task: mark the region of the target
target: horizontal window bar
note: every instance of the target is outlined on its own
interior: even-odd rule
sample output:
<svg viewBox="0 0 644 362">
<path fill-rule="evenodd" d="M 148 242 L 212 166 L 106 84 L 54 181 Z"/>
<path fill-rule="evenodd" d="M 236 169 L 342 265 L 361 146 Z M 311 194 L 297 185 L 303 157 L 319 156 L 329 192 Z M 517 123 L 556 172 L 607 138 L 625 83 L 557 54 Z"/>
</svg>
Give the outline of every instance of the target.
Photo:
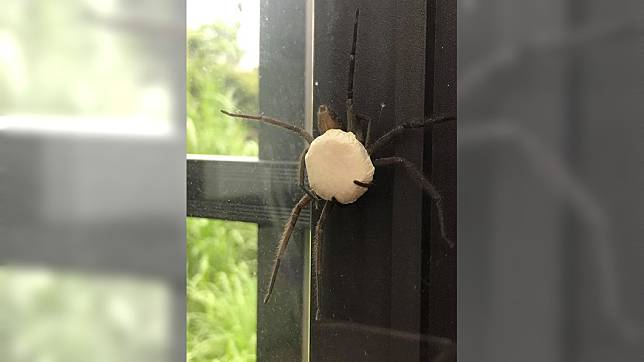
<svg viewBox="0 0 644 362">
<path fill-rule="evenodd" d="M 281 223 L 286 221 L 293 206 L 303 194 L 297 183 L 298 162 L 256 161 L 246 157 L 188 155 L 187 164 L 187 193 L 188 197 L 187 214 L 192 217 L 214 218 L 235 221 L 253 222 L 258 224 Z M 308 224 L 310 213 L 308 208 L 303 211 L 301 220 Z"/>
</svg>

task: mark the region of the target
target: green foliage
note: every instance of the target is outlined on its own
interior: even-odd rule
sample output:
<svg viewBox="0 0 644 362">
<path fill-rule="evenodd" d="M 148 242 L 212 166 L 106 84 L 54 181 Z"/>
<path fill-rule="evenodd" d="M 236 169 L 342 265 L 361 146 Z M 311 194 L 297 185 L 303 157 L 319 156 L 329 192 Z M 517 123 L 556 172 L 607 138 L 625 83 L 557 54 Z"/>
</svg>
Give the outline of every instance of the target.
<svg viewBox="0 0 644 362">
<path fill-rule="evenodd" d="M 203 361 L 254 361 L 256 345 L 256 301 L 257 287 L 256 278 L 257 226 L 253 224 L 194 218 L 188 218 L 187 223 L 187 278 L 187 306 L 188 310 L 187 327 L 187 360 L 192 362 Z"/>
<path fill-rule="evenodd" d="M 256 361 L 257 226 L 252 224 L 193 218 L 188 218 L 187 223 L 187 358 L 188 362 L 235 361 Z M 256 113 L 258 106 L 258 70 L 242 71 L 237 68 L 242 54 L 236 42 L 236 28 L 214 23 L 188 32 L 187 77 L 187 153 L 257 156 L 258 148 L 253 125 L 224 115 L 218 110 L 223 109 Z"/>
<path fill-rule="evenodd" d="M 258 70 L 244 71 L 237 68 L 242 54 L 236 43 L 237 28 L 233 28 L 220 24 L 211 24 L 188 32 L 187 85 L 187 153 L 257 156 L 258 148 L 256 138 L 252 137 L 254 126 L 238 119 L 232 119 L 220 113 L 221 109 L 256 113 L 258 106 Z"/>
</svg>

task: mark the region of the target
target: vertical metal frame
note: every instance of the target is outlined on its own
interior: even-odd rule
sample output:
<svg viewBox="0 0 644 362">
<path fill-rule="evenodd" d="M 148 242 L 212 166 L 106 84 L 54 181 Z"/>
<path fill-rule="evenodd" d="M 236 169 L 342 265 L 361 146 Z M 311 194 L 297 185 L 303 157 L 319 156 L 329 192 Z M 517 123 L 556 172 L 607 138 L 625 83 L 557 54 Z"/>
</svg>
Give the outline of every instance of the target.
<svg viewBox="0 0 644 362">
<path fill-rule="evenodd" d="M 302 311 L 305 303 L 305 270 L 309 229 L 305 227 L 298 227 L 292 236 L 278 275 L 273 295 L 269 304 L 263 305 L 263 296 L 275 258 L 276 244 L 283 227 L 283 221 L 273 217 L 273 222 L 259 226 L 258 265 L 258 325 L 257 357 L 259 361 L 290 361 L 301 360 L 306 352 L 308 321 L 304 320 Z M 260 63 L 259 67 L 260 81 L 260 111 L 283 120 L 293 121 L 297 126 L 304 127 L 305 94 L 304 79 L 306 68 L 305 54 L 306 14 L 306 2 L 301 0 L 262 0 L 260 6 Z M 282 129 L 270 126 L 261 126 L 259 135 L 260 159 L 278 162 L 294 162 L 305 146 L 301 139 Z M 290 210 L 302 195 L 299 189 L 294 192 L 282 192 L 272 183 L 266 188 L 258 191 L 271 206 Z M 302 215 L 300 225 L 308 224 L 309 219 Z M 297 177 L 289 179 L 296 188 Z"/>
<path fill-rule="evenodd" d="M 423 254 L 423 275 L 427 276 L 429 283 L 423 283 L 423 334 L 441 336 L 456 341 L 457 299 L 457 248 L 448 248 L 445 243 L 440 242 L 440 231 L 432 221 L 436 212 L 430 199 L 425 198 L 423 202 Z M 427 2 L 428 27 L 427 27 L 425 109 L 426 114 L 457 115 L 457 44 L 456 40 L 457 24 L 456 0 L 437 0 Z M 439 125 L 427 131 L 424 152 L 424 167 L 426 174 L 430 175 L 433 183 L 441 193 L 446 219 L 446 231 L 453 240 L 457 240 L 457 166 L 456 121 Z"/>
<path fill-rule="evenodd" d="M 308 240 L 311 210 L 307 208 L 302 212 L 285 254 L 270 303 L 265 305 L 263 299 L 269 279 L 280 234 L 293 206 L 303 194 L 297 185 L 297 159 L 305 144 L 300 138 L 280 128 L 259 124 L 259 161 L 230 157 L 193 155 L 188 159 L 187 172 L 188 216 L 205 217 L 258 223 L 258 234 L 257 359 L 261 361 L 291 361 L 308 359 L 308 317 L 303 306 L 308 305 Z M 305 105 L 310 111 L 311 103 L 305 104 L 305 99 L 312 99 L 311 60 L 306 61 L 306 2 L 299 0 L 263 0 L 260 5 L 260 33 L 259 96 L 260 112 L 288 121 L 305 128 L 311 129 L 310 115 L 305 125 Z M 305 82 L 311 83 L 306 93 Z M 308 81 L 303 80 L 308 73 Z"/>
</svg>

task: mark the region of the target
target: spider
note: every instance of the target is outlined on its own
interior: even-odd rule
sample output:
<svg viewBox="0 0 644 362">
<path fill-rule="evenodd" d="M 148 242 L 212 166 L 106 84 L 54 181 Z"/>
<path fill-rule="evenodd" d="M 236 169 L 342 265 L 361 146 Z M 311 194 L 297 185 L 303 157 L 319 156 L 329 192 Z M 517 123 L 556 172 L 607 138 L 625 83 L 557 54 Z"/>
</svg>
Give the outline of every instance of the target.
<svg viewBox="0 0 644 362">
<path fill-rule="evenodd" d="M 299 157 L 299 167 L 298 171 L 299 185 L 304 194 L 291 211 L 280 238 L 269 284 L 264 299 L 265 304 L 269 302 L 279 268 L 291 235 L 301 212 L 312 200 L 324 202 L 320 216 L 315 228 L 315 234 L 313 240 L 313 263 L 315 275 L 316 305 L 316 320 L 319 319 L 319 300 L 320 250 L 324 227 L 328 216 L 335 204 L 351 204 L 359 198 L 371 187 L 375 168 L 381 166 L 401 166 L 415 182 L 433 201 L 436 208 L 442 238 L 453 248 L 453 244 L 446 234 L 440 193 L 413 163 L 401 157 L 372 158 L 381 148 L 409 129 L 428 127 L 440 123 L 455 120 L 453 116 L 436 117 L 401 124 L 374 141 L 370 140 L 371 119 L 367 116 L 354 111 L 353 92 L 358 25 L 359 9 L 356 9 L 353 30 L 352 46 L 349 58 L 349 68 L 346 107 L 346 126 L 328 106 L 320 105 L 317 114 L 317 125 L 320 135 L 316 138 L 305 130 L 287 122 L 261 115 L 251 115 L 220 111 L 228 116 L 261 122 L 284 128 L 302 137 L 308 144 Z M 304 179 L 308 179 L 308 187 Z"/>
</svg>

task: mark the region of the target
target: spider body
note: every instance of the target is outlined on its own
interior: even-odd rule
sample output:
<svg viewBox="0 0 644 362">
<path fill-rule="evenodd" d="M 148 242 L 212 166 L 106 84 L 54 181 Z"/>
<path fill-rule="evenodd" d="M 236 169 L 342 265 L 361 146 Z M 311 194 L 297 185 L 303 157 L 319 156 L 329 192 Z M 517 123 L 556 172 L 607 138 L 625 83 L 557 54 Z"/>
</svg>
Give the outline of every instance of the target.
<svg viewBox="0 0 644 362">
<path fill-rule="evenodd" d="M 374 141 L 370 142 L 370 118 L 354 111 L 353 87 L 359 11 L 356 9 L 352 47 L 349 59 L 349 76 L 346 106 L 346 126 L 327 105 L 320 105 L 317 116 L 317 126 L 321 135 L 315 138 L 307 131 L 290 123 L 261 115 L 249 115 L 232 113 L 222 110 L 224 114 L 234 117 L 258 121 L 284 128 L 301 136 L 308 144 L 299 157 L 299 185 L 305 193 L 294 207 L 281 235 L 269 285 L 264 300 L 264 304 L 269 301 L 283 255 L 302 209 L 308 206 L 312 200 L 324 200 L 324 205 L 315 228 L 312 247 L 316 302 L 316 320 L 319 319 L 320 303 L 319 276 L 321 272 L 320 259 L 320 252 L 324 227 L 328 216 L 335 204 L 349 204 L 354 202 L 371 188 L 375 167 L 396 166 L 402 168 L 433 201 L 435 205 L 442 238 L 451 246 L 453 245 L 446 235 L 440 194 L 431 183 L 413 163 L 400 157 L 373 158 L 382 148 L 409 129 L 429 127 L 438 123 L 455 120 L 454 116 L 433 117 L 401 124 Z M 305 184 L 308 172 L 309 185 Z"/>
</svg>

